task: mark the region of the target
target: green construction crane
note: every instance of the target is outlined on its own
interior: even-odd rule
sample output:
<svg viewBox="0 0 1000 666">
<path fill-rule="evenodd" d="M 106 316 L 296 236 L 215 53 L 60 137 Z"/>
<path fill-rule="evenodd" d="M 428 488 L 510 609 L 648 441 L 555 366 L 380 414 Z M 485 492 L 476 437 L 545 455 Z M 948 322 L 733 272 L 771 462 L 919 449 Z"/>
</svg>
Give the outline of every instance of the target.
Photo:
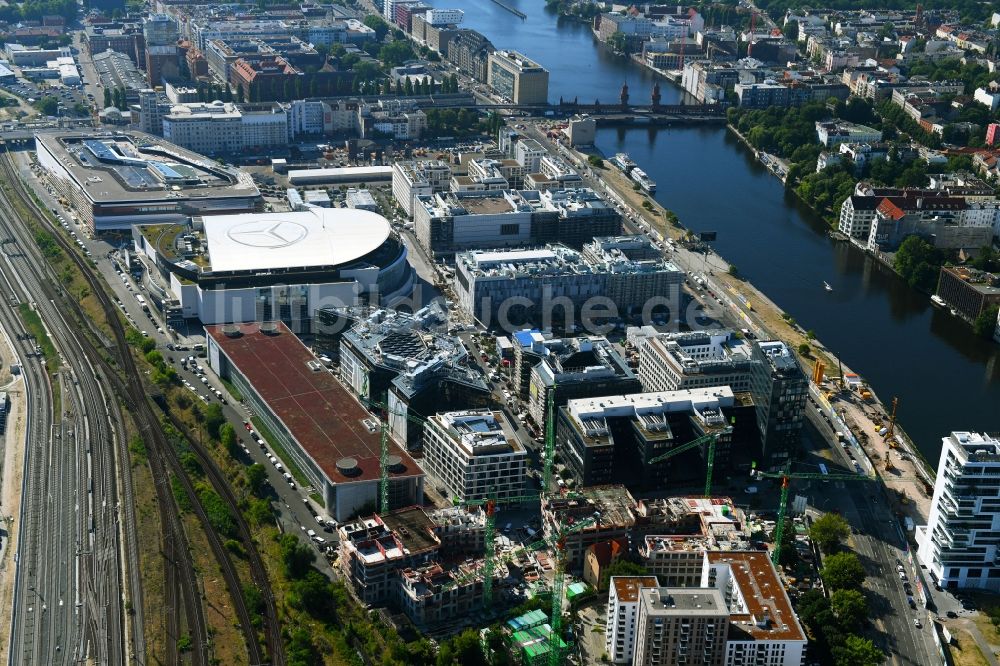
<svg viewBox="0 0 1000 666">
<path fill-rule="evenodd" d="M 756 469 L 756 463 L 753 463 L 751 474 L 755 479 L 768 478 L 781 479 L 781 491 L 779 509 L 774 536 L 774 548 L 772 552 L 772 562 L 779 567 L 785 524 L 789 485 L 790 479 L 797 479 L 827 481 L 875 481 L 877 477 L 851 473 L 791 473 L 791 460 L 786 465 L 785 470 L 781 472 L 764 472 Z"/>
<path fill-rule="evenodd" d="M 484 580 L 483 603 L 485 608 L 491 609 L 493 601 L 493 576 L 496 566 L 495 558 L 496 554 L 495 538 L 496 530 L 496 510 L 498 505 L 519 504 L 526 501 L 537 500 L 541 497 L 540 493 L 499 498 L 491 491 L 489 498 L 467 500 L 463 501 L 456 499 L 454 505 L 467 507 L 476 506 L 483 506 L 486 516 L 486 522 L 484 534 Z"/>
<path fill-rule="evenodd" d="M 553 540 L 553 545 L 556 559 L 552 590 L 552 606 L 550 622 L 551 628 L 548 659 L 549 666 L 561 666 L 564 656 L 561 643 L 562 625 L 562 607 L 565 571 L 565 548 L 566 538 L 571 534 L 584 529 L 599 520 L 600 515 L 596 513 L 571 525 L 563 527 Z"/>
<path fill-rule="evenodd" d="M 388 459 L 389 453 L 389 440 L 390 420 L 392 416 L 400 417 L 417 424 L 426 424 L 426 420 L 409 414 L 391 411 L 385 403 L 362 396 L 361 401 L 369 410 L 374 407 L 384 409 L 386 416 L 385 420 L 379 418 L 380 438 L 380 451 L 379 468 L 380 472 L 379 495 L 379 515 L 385 515 L 390 510 L 389 493 L 390 484 Z M 364 388 L 367 394 L 367 381 Z"/>
<path fill-rule="evenodd" d="M 732 431 L 730 429 L 718 432 L 705 434 L 687 443 L 672 449 L 648 461 L 646 465 L 653 465 L 695 448 L 708 444 L 707 453 L 707 466 L 704 495 L 706 498 L 711 496 L 711 491 L 715 452 L 715 448 L 718 438 L 722 435 Z"/>
<path fill-rule="evenodd" d="M 545 434 L 545 443 L 543 467 L 542 492 L 549 492 L 551 487 L 555 452 L 555 397 L 556 387 L 554 383 L 547 395 Z"/>
</svg>

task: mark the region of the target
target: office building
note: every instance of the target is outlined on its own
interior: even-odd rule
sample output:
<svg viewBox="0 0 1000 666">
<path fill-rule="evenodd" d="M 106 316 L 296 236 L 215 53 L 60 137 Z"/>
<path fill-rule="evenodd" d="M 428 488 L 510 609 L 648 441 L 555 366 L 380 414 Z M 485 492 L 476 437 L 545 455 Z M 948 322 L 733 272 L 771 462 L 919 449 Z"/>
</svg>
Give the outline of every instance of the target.
<svg viewBox="0 0 1000 666">
<path fill-rule="evenodd" d="M 377 502 L 380 477 L 380 442 L 378 421 L 327 372 L 313 355 L 285 325 L 280 322 L 207 326 L 208 362 L 219 377 L 232 383 L 257 416 L 266 424 L 268 433 L 279 440 L 271 444 L 300 469 L 323 499 L 323 504 L 334 519 L 344 521 Z M 394 444 L 390 444 L 390 504 L 396 508 L 422 503 L 424 476 L 410 456 Z"/>
<path fill-rule="evenodd" d="M 527 451 L 517 436 L 515 426 L 509 422 L 504 412 L 482 409 L 457 412 L 440 413 L 429 417 L 424 429 L 423 466 L 433 484 L 440 484 L 443 496 L 462 501 L 492 498 L 502 502 L 525 494 Z"/>
<path fill-rule="evenodd" d="M 164 79 L 173 79 L 178 77 L 180 73 L 180 62 L 179 51 L 177 46 L 178 34 L 177 26 L 173 18 L 165 14 L 152 14 L 143 21 L 143 34 L 145 42 L 145 66 L 147 77 L 150 87 L 162 86 Z"/>
<path fill-rule="evenodd" d="M 995 536 L 1000 528 L 1000 505 L 997 500 L 1000 490 L 1000 439 L 990 435 L 960 431 L 943 438 L 936 478 L 927 525 L 916 527 L 917 557 L 940 586 L 947 589 L 972 588 L 1000 592 L 1000 571 L 997 542 Z"/>
<path fill-rule="evenodd" d="M 435 254 L 449 254 L 466 250 L 540 245 L 557 241 L 577 250 L 597 236 L 620 233 L 622 224 L 620 214 L 591 189 L 583 188 L 568 190 L 555 189 L 543 191 L 507 190 L 505 178 L 497 176 L 503 183 L 502 188 L 494 191 L 474 191 L 442 193 L 417 196 L 413 214 L 417 239 L 428 252 Z"/>
<path fill-rule="evenodd" d="M 521 368 L 532 363 L 528 376 L 528 387 L 524 399 L 528 404 L 528 416 L 540 429 L 546 421 L 548 400 L 551 392 L 556 409 L 566 404 L 569 400 L 626 394 L 640 390 L 639 380 L 613 344 L 603 337 L 595 336 L 568 338 L 544 338 L 536 331 L 521 331 L 514 334 Z"/>
<path fill-rule="evenodd" d="M 644 337 L 638 342 L 639 354 L 639 378 L 645 391 L 671 391 L 719 386 L 728 386 L 735 392 L 749 391 L 752 364 L 750 347 L 730 330 L 703 330 L 677 333 L 663 333 Z"/>
<path fill-rule="evenodd" d="M 948 305 L 969 321 L 974 321 L 991 307 L 1000 305 L 1000 275 L 964 266 L 943 266 L 940 270 L 936 293 Z"/>
<path fill-rule="evenodd" d="M 287 112 L 282 107 L 271 104 L 256 104 L 240 105 L 216 101 L 209 103 L 193 103 L 173 105 L 167 113 L 162 116 L 164 138 L 185 148 L 208 155 L 224 155 L 256 154 L 271 148 L 287 146 L 289 134 Z"/>
<path fill-rule="evenodd" d="M 424 14 L 424 18 L 429 25 L 439 26 L 444 25 L 458 25 L 464 20 L 464 11 L 457 9 L 430 9 Z"/>
<path fill-rule="evenodd" d="M 747 393 L 735 394 L 728 386 L 670 392 L 633 394 L 571 400 L 557 411 L 556 438 L 561 457 L 576 480 L 584 486 L 621 483 L 640 488 L 659 488 L 670 482 L 696 483 L 703 480 L 708 447 L 700 447 L 654 464 L 650 461 L 706 434 L 717 434 L 714 466 L 717 473 L 733 464 L 731 451 L 738 450 L 741 462 L 756 449 L 757 436 L 754 406 Z"/>
<path fill-rule="evenodd" d="M 356 394 L 363 398 L 387 405 L 391 438 L 411 449 L 419 449 L 422 442 L 423 420 L 438 412 L 487 406 L 490 401 L 490 391 L 481 374 L 469 367 L 467 349 L 458 338 L 442 334 L 436 329 L 448 319 L 445 313 L 432 304 L 413 313 L 392 310 L 357 308 L 323 308 L 316 315 L 316 346 L 331 357 L 339 367 L 341 380 Z"/>
<path fill-rule="evenodd" d="M 639 590 L 634 656 L 632 663 L 638 666 L 671 666 L 690 662 L 710 666 L 726 666 L 727 633 L 729 628 L 729 611 L 719 589 L 678 588 L 658 588 Z"/>
<path fill-rule="evenodd" d="M 516 104 L 546 104 L 548 100 L 548 86 L 549 72 L 540 65 L 526 56 L 515 51 L 495 51 L 489 55 L 487 84 L 500 95 Z"/>
<path fill-rule="evenodd" d="M 790 457 L 794 457 L 800 446 L 802 423 L 808 390 L 808 381 L 793 353 L 783 341 L 755 341 L 752 347 L 753 370 L 751 376 L 751 393 L 757 412 L 758 429 L 761 437 L 762 453 L 769 465 L 782 464 Z"/>
<path fill-rule="evenodd" d="M 410 162 L 396 161 L 392 167 L 392 191 L 394 198 L 408 216 L 414 215 L 416 197 L 427 196 L 448 190 L 452 174 L 450 166 L 446 162 L 439 160 L 415 160 Z"/>
<path fill-rule="evenodd" d="M 817 140 L 827 148 L 836 146 L 842 143 L 876 143 L 882 141 L 882 134 L 880 130 L 863 125 L 841 121 L 837 122 L 816 122 Z"/>
<path fill-rule="evenodd" d="M 88 51 L 92 55 L 109 50 L 117 51 L 128 56 L 137 67 L 145 67 L 145 40 L 141 23 L 138 22 L 85 25 L 84 36 Z"/>
<path fill-rule="evenodd" d="M 488 327 L 497 326 L 510 330 L 515 326 L 537 321 L 567 329 L 594 311 L 584 309 L 588 304 L 601 309 L 597 317 L 617 317 L 642 308 L 653 299 L 678 288 L 684 277 L 684 272 L 665 260 L 633 261 L 602 247 L 601 241 L 594 241 L 594 250 L 585 255 L 561 245 L 550 245 L 534 250 L 469 251 L 456 255 L 455 290 L 459 306 Z"/>
<path fill-rule="evenodd" d="M 614 576 L 610 579 L 605 631 L 605 650 L 612 663 L 632 666 L 635 647 L 635 631 L 637 624 L 640 592 L 644 589 L 656 589 L 659 585 L 656 576 Z"/>
</svg>

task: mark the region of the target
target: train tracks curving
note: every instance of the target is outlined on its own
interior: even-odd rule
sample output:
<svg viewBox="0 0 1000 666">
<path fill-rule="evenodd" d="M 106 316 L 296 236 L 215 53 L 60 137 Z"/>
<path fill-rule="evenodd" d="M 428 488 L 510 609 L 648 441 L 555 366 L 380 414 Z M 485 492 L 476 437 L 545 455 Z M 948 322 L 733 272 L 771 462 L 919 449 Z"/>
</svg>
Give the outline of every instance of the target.
<svg viewBox="0 0 1000 666">
<path fill-rule="evenodd" d="M 32 210 L 38 223 L 50 232 L 60 247 L 79 268 L 111 327 L 113 338 L 102 350 L 82 335 L 80 345 L 88 347 L 88 356 L 102 368 L 112 386 L 129 409 L 147 444 L 149 461 L 155 483 L 163 533 L 164 560 L 167 572 L 167 607 L 176 610 L 168 615 L 168 663 L 177 663 L 176 639 L 183 621 L 191 633 L 193 661 L 197 664 L 207 661 L 207 632 L 187 542 L 174 506 L 169 470 L 178 479 L 190 501 L 193 510 L 203 524 L 213 555 L 218 562 L 246 643 L 251 664 L 269 663 L 280 666 L 285 663 L 276 608 L 265 568 L 231 487 L 206 450 L 189 437 L 191 447 L 214 489 L 228 506 L 246 553 L 252 580 L 261 592 L 265 603 L 264 616 L 266 655 L 258 640 L 234 565 L 218 534 L 212 529 L 203 506 L 173 447 L 163 432 L 157 412 L 146 397 L 146 387 L 126 339 L 124 329 L 115 306 L 89 264 L 48 220 L 46 212 L 39 208 L 21 181 L 9 153 L 4 152 L 1 169 L 26 205 Z M 78 303 L 68 299 L 81 323 L 88 321 Z M 37 249 L 21 227 L 19 241 Z M 161 404 L 169 418 L 183 432 L 186 428 Z M 106 357 L 106 353 L 114 359 L 114 365 Z"/>
</svg>

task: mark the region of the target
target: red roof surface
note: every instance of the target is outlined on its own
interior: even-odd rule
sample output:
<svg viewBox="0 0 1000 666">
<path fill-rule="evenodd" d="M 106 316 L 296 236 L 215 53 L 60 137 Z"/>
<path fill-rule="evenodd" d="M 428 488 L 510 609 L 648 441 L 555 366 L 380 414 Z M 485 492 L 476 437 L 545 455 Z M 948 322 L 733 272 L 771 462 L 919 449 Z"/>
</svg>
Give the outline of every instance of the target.
<svg viewBox="0 0 1000 666">
<path fill-rule="evenodd" d="M 284 324 L 278 323 L 275 334 L 263 334 L 258 323 L 205 326 L 206 333 L 218 344 L 221 351 L 254 388 L 305 451 L 333 483 L 349 483 L 379 479 L 380 433 L 371 431 L 361 422 L 367 419 L 376 420 L 346 388 L 325 368 L 315 372 L 306 364 L 317 359 Z M 409 454 L 390 441 L 390 454 L 401 457 L 404 470 L 389 474 L 394 478 L 423 475 Z M 356 459 L 361 473 L 346 477 L 337 468 L 337 461 L 348 457 Z M 241 335 L 230 337 L 222 331 L 230 326 L 238 328 Z"/>
</svg>

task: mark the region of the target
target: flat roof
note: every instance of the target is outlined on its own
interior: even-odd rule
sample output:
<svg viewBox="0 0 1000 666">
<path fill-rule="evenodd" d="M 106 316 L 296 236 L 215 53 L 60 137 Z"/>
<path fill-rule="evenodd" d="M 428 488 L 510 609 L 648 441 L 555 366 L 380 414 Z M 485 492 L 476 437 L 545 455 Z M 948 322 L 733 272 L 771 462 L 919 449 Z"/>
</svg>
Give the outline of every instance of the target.
<svg viewBox="0 0 1000 666">
<path fill-rule="evenodd" d="M 335 208 L 313 208 L 296 212 L 223 215 L 202 217 L 212 272 L 227 272 L 335 266 L 352 262 L 374 251 L 389 239 L 391 229 L 388 221 L 380 215 L 363 209 Z"/>
<path fill-rule="evenodd" d="M 651 589 L 656 589 L 659 585 L 658 580 L 656 576 L 612 576 L 611 583 L 614 587 L 619 603 L 634 603 L 638 600 L 640 589 L 644 588 Z"/>
<path fill-rule="evenodd" d="M 759 551 L 708 551 L 707 557 L 711 565 L 727 564 L 743 598 L 748 612 L 744 614 L 732 613 L 730 617 L 730 640 L 797 641 L 806 641 L 806 637 L 799 623 L 788 596 L 767 553 Z M 768 621 L 764 627 L 764 620 Z"/>
<path fill-rule="evenodd" d="M 376 166 L 365 166 L 361 167 L 323 168 L 300 170 L 288 170 L 288 180 L 290 184 L 324 182 L 360 182 L 368 180 L 392 180 L 392 167 Z"/>
<path fill-rule="evenodd" d="M 308 364 L 316 358 L 285 325 L 278 322 L 274 334 L 261 333 L 260 323 L 205 326 L 206 334 L 217 343 L 221 351 L 247 380 L 299 444 L 332 483 L 353 483 L 379 479 L 380 435 L 363 422 L 377 423 L 376 419 L 326 369 L 313 370 Z M 416 464 L 408 454 L 390 441 L 390 454 L 401 458 L 400 471 L 390 473 L 393 478 L 423 476 Z M 337 469 L 337 462 L 346 458 L 354 458 L 360 472 L 349 477 Z M 235 337 L 226 334 L 224 330 L 239 331 Z"/>
</svg>

